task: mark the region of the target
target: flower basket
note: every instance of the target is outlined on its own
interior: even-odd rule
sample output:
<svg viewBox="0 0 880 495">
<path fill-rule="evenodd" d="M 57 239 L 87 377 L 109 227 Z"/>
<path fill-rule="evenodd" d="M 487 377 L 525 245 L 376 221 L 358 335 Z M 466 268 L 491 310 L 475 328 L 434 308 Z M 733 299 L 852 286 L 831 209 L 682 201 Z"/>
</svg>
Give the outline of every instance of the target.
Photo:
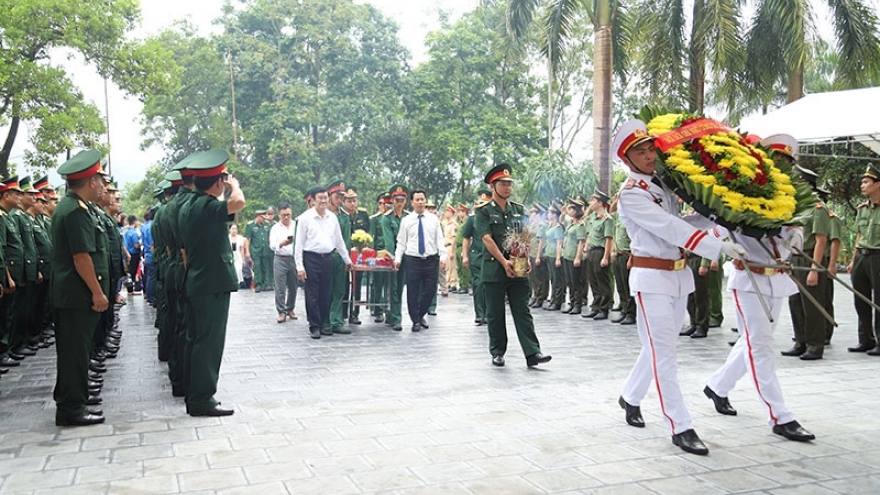
<svg viewBox="0 0 880 495">
<path fill-rule="evenodd" d="M 655 173 L 660 180 L 700 214 L 725 227 L 756 238 L 777 235 L 783 226 L 801 224 L 801 218 L 814 204 L 813 193 L 807 184 L 791 182 L 791 166 L 781 162 L 777 163 L 770 159 L 768 151 L 757 145 L 750 145 L 741 133 L 732 129 L 725 124 L 697 115 L 661 112 L 645 107 L 640 116 L 647 123 L 648 133 L 654 137 L 658 155 Z"/>
<path fill-rule="evenodd" d="M 529 268 L 529 252 L 531 243 L 535 235 L 530 230 L 526 229 L 521 231 L 515 230 L 507 234 L 502 243 L 502 248 L 513 263 L 514 272 L 516 277 L 527 277 Z"/>
</svg>

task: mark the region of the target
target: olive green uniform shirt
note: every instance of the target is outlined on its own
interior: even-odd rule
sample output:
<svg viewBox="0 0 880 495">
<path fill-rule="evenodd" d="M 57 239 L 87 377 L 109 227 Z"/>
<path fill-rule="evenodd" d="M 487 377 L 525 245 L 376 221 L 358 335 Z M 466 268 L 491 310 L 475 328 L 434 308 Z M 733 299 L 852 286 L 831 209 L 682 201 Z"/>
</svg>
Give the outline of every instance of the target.
<svg viewBox="0 0 880 495">
<path fill-rule="evenodd" d="M 856 220 L 856 228 L 860 238 L 856 244 L 856 248 L 875 249 L 880 249 L 880 203 L 876 204 L 872 204 L 866 202 L 858 205 Z"/>
<path fill-rule="evenodd" d="M 624 225 L 620 218 L 615 213 L 615 230 L 614 235 L 616 248 L 618 252 L 623 251 L 630 251 L 631 241 Z"/>
<path fill-rule="evenodd" d="M 88 204 L 72 192 L 68 192 L 59 202 L 54 213 L 54 219 L 50 236 L 54 249 L 52 260 L 54 272 L 50 282 L 51 299 L 53 307 L 57 309 L 90 309 L 92 305 L 92 293 L 75 268 L 73 254 L 89 253 L 94 267 L 96 276 L 105 294 L 109 291 L 109 258 L 107 254 L 107 238 L 104 225 L 94 215 Z"/>
<path fill-rule="evenodd" d="M 608 214 L 594 219 L 590 226 L 588 246 L 589 248 L 600 247 L 604 247 L 605 243 L 605 239 L 614 236 L 614 221 Z"/>
<path fill-rule="evenodd" d="M 500 208 L 493 199 L 488 202 L 475 208 L 474 225 L 475 237 L 490 236 L 507 259 L 509 254 L 504 252 L 503 245 L 505 236 L 510 233 L 523 231 L 528 224 L 528 218 L 525 213 L 524 206 L 508 200 L 506 211 Z M 508 280 L 505 270 L 491 254 L 484 249 L 485 253 L 482 264 L 482 278 L 484 282 L 502 282 Z"/>
<path fill-rule="evenodd" d="M 585 223 L 574 224 L 573 222 L 567 226 L 564 233 L 564 239 L 562 253 L 562 258 L 570 261 L 574 260 L 577 254 L 578 242 L 587 238 L 587 231 Z"/>
<path fill-rule="evenodd" d="M 187 258 L 186 281 L 186 295 L 190 297 L 201 295 L 234 292 L 238 290 L 238 281 L 234 265 L 233 254 L 229 248 L 227 224 L 234 219 L 227 211 L 227 202 L 219 200 L 201 191 L 195 191 L 192 200 L 181 206 L 179 225 L 183 243 L 186 247 Z"/>
<path fill-rule="evenodd" d="M 23 276 L 23 280 L 28 283 L 36 283 L 39 268 L 34 229 L 34 218 L 19 208 L 15 208 L 10 214 L 13 218 L 17 225 L 21 241 L 24 265 Z"/>
<path fill-rule="evenodd" d="M 555 259 L 557 254 L 557 241 L 563 239 L 565 234 L 564 227 L 560 224 L 549 224 L 547 227 L 543 235 L 544 241 L 544 246 L 542 256 L 549 258 Z"/>
</svg>

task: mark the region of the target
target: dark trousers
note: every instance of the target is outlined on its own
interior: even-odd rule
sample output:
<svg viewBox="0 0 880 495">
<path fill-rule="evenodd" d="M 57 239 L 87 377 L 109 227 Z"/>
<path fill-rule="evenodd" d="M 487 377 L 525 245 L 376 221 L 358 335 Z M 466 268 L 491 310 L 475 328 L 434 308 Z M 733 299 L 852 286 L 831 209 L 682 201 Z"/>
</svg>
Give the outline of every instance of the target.
<svg viewBox="0 0 880 495">
<path fill-rule="evenodd" d="M 306 312 L 310 330 L 320 330 L 329 324 L 330 298 L 330 289 L 332 273 L 332 254 L 323 255 L 306 251 L 303 254 L 303 263 L 306 274 L 305 287 L 306 295 Z"/>
<path fill-rule="evenodd" d="M 154 290 L 155 280 L 155 268 L 151 260 L 150 262 L 145 262 L 144 267 L 145 267 L 144 282 L 144 292 L 145 298 L 150 304 L 155 304 Z"/>
<path fill-rule="evenodd" d="M 222 357 L 224 349 L 230 297 L 230 292 L 192 296 L 188 298 L 188 319 L 190 323 L 187 327 L 185 352 L 186 402 L 187 412 L 198 412 L 215 407 L 218 403 L 214 398 L 216 391 Z"/>
<path fill-rule="evenodd" d="M 825 307 L 826 311 L 833 319 L 835 315 L 834 306 L 834 281 L 830 279 L 826 282 Z M 834 332 L 834 327 L 832 323 L 826 320 L 825 321 L 826 340 L 829 344 Z"/>
<path fill-rule="evenodd" d="M 354 277 L 354 292 L 350 294 L 351 290 L 351 283 L 347 288 L 345 300 L 351 299 L 356 302 L 361 300 L 363 279 L 364 277 L 364 273 L 357 272 L 353 272 L 351 276 Z M 358 317 L 360 312 L 360 305 L 354 304 L 348 305 L 347 302 L 344 306 L 344 314 L 348 317 Z"/>
<path fill-rule="evenodd" d="M 38 344 L 42 339 L 43 327 L 43 323 L 49 291 L 49 278 L 45 276 L 42 282 L 35 285 L 34 304 L 29 315 L 29 320 L 27 324 L 27 331 L 26 344 Z"/>
<path fill-rule="evenodd" d="M 635 301 L 630 292 L 629 279 L 630 270 L 627 266 L 630 258 L 630 253 L 619 252 L 612 262 L 616 289 L 620 301 L 621 315 L 636 317 L 636 308 Z"/>
<path fill-rule="evenodd" d="M 601 266 L 601 262 L 604 256 L 604 247 L 600 248 L 591 248 L 588 253 L 586 262 L 588 279 L 588 285 L 593 289 L 593 299 L 590 310 L 608 313 L 611 309 L 613 305 L 613 294 L 611 284 L 612 277 L 610 264 L 604 267 Z"/>
<path fill-rule="evenodd" d="M 699 270 L 702 260 L 699 256 L 693 255 L 688 257 L 687 263 L 693 274 L 695 286 L 695 291 L 688 295 L 687 307 L 690 320 L 690 324 L 696 328 L 708 328 L 709 312 L 708 274 L 704 276 L 699 275 Z"/>
<path fill-rule="evenodd" d="M 565 293 L 566 289 L 565 276 L 563 266 L 556 266 L 556 258 L 543 257 L 541 261 L 542 265 L 546 265 L 549 273 L 551 284 L 550 307 L 554 307 L 558 309 L 565 301 Z"/>
<path fill-rule="evenodd" d="M 856 254 L 851 273 L 851 281 L 854 289 L 866 297 L 873 300 L 875 304 L 880 305 L 880 254 L 868 255 Z M 854 303 L 858 319 L 858 336 L 860 345 L 877 345 L 877 335 L 880 335 L 880 314 L 874 311 L 872 307 L 854 295 Z"/>
<path fill-rule="evenodd" d="M 407 295 L 408 312 L 412 323 L 418 323 L 427 313 L 437 289 L 437 282 L 439 275 L 439 257 L 436 255 L 423 258 L 405 255 L 407 268 L 406 273 Z"/>
<path fill-rule="evenodd" d="M 130 253 L 131 255 L 128 267 L 128 273 L 130 278 L 131 284 L 127 288 L 129 293 L 141 289 L 138 283 L 137 277 L 137 273 L 140 263 L 141 257 L 141 253 L 142 252 L 138 251 L 134 253 Z"/>
<path fill-rule="evenodd" d="M 584 288 L 582 276 L 580 267 L 575 267 L 573 261 L 563 258 L 562 261 L 565 278 L 565 283 L 569 290 L 569 301 L 572 308 L 581 308 L 584 295 L 583 288 Z"/>
<path fill-rule="evenodd" d="M 55 313 L 57 366 L 56 382 L 53 394 L 56 405 L 56 418 L 67 418 L 83 414 L 88 398 L 88 382 L 89 362 L 93 333 L 96 328 L 100 314 L 87 309 L 57 309 Z"/>
<path fill-rule="evenodd" d="M 531 286 L 532 296 L 534 302 L 543 304 L 544 301 L 548 298 L 549 292 L 550 275 L 547 266 L 542 263 L 540 265 L 535 263 L 536 257 L 532 259 L 532 269 L 529 278 Z"/>
<path fill-rule="evenodd" d="M 9 352 L 13 349 L 13 330 L 12 326 L 14 321 L 14 294 L 8 294 L 0 299 L 0 358 L 8 356 Z"/>
<path fill-rule="evenodd" d="M 795 338 L 795 347 L 801 347 L 820 356 L 824 354 L 824 345 L 826 337 L 826 332 L 825 328 L 826 320 L 817 307 L 799 292 L 789 297 L 789 306 Z M 826 295 L 826 285 L 830 282 L 824 273 L 818 273 L 818 285 L 810 287 L 806 283 L 809 272 L 802 270 L 793 273 L 805 288 L 819 303 L 824 308 L 824 302 Z M 808 268 L 812 266 L 811 260 L 803 256 L 793 256 L 791 260 L 792 266 Z M 827 258 L 821 263 L 827 267 Z"/>
<path fill-rule="evenodd" d="M 508 299 L 511 313 L 520 345 L 526 358 L 540 352 L 540 345 L 536 336 L 532 316 L 528 307 L 528 302 L 530 289 L 528 278 L 511 278 L 500 282 L 483 282 L 486 290 L 486 306 L 489 340 L 489 349 L 492 356 L 503 355 L 507 352 L 508 341 L 506 321 L 505 297 Z"/>
<path fill-rule="evenodd" d="M 482 266 L 483 254 L 471 254 L 470 256 L 470 267 L 472 278 L 471 280 L 473 288 L 473 301 L 475 313 L 475 319 L 486 319 L 486 291 L 482 276 Z"/>
<path fill-rule="evenodd" d="M 24 345 L 28 344 L 28 340 L 29 330 L 28 325 L 34 321 L 32 315 L 34 310 L 35 290 L 35 282 L 23 282 L 18 284 L 16 290 L 13 294 L 14 301 L 13 305 L 14 309 L 12 327 L 12 334 L 13 338 L 11 344 L 13 349 L 17 349 Z"/>
</svg>

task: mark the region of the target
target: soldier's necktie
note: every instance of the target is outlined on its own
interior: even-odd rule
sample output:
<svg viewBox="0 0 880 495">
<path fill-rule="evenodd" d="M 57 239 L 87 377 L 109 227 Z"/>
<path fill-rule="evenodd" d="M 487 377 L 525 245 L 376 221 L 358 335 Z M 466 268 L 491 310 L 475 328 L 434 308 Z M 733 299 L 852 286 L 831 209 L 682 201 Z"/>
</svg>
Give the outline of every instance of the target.
<svg viewBox="0 0 880 495">
<path fill-rule="evenodd" d="M 418 231 L 418 249 L 419 255 L 425 255 L 425 241 L 424 230 L 422 221 L 423 215 L 419 215 L 418 218 L 419 222 Z"/>
</svg>

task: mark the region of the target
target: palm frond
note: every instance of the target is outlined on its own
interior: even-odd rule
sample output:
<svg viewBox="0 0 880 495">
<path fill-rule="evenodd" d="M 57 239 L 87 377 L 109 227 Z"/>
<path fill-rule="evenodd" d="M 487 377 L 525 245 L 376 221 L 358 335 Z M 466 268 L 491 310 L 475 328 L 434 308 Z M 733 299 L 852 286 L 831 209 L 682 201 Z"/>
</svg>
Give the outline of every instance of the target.
<svg viewBox="0 0 880 495">
<path fill-rule="evenodd" d="M 546 7 L 539 22 L 541 27 L 540 44 L 541 52 L 546 56 L 550 54 L 552 66 L 556 67 L 565 49 L 566 44 L 572 31 L 572 27 L 576 21 L 580 6 L 578 0 L 551 0 Z"/>
<path fill-rule="evenodd" d="M 512 39 L 519 40 L 524 39 L 532 25 L 532 22 L 539 5 L 539 0 L 509 0 L 506 11 L 506 26 L 508 34 Z"/>
<path fill-rule="evenodd" d="M 644 78 L 646 88 L 651 95 L 668 95 L 671 99 L 670 106 L 680 106 L 686 84 L 684 77 L 684 63 L 686 59 L 684 28 L 686 23 L 682 2 L 678 0 L 662 0 L 658 2 L 644 1 L 635 7 L 639 13 L 635 24 L 638 37 L 634 40 L 639 49 L 635 64 Z"/>
<path fill-rule="evenodd" d="M 854 88 L 863 86 L 880 74 L 880 37 L 878 37 L 878 19 L 876 14 L 870 7 L 859 0 L 829 0 L 829 5 L 832 11 L 838 55 L 837 77 L 844 87 Z"/>
</svg>

